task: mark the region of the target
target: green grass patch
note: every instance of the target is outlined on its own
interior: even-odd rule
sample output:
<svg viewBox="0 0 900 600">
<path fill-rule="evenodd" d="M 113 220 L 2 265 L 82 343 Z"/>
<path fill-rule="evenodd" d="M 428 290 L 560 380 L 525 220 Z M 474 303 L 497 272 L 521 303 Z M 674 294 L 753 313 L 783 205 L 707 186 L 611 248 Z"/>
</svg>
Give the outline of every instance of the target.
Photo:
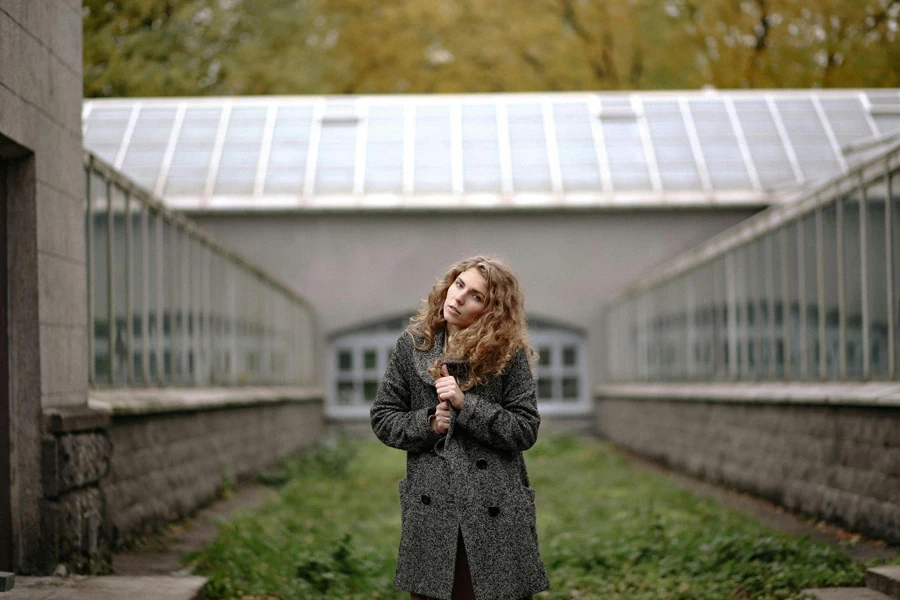
<svg viewBox="0 0 900 600">
<path fill-rule="evenodd" d="M 622 456 L 602 442 L 560 435 L 543 437 L 525 456 L 537 500 L 538 536 L 552 588 L 538 597 L 557 599 L 799 599 L 801 588 L 862 585 L 864 569 L 836 548 L 778 533 L 713 501 L 698 498 L 674 486 L 665 477 L 630 466 Z M 356 599 L 409 598 L 392 587 L 400 533 L 400 514 L 397 483 L 405 474 L 405 453 L 385 447 L 376 441 L 344 441 L 333 448 L 318 449 L 287 462 L 272 481 L 283 483 L 279 498 L 251 514 L 242 514 L 221 526 L 218 538 L 204 550 L 189 557 L 198 572 L 210 578 L 206 591 L 209 598 Z"/>
</svg>

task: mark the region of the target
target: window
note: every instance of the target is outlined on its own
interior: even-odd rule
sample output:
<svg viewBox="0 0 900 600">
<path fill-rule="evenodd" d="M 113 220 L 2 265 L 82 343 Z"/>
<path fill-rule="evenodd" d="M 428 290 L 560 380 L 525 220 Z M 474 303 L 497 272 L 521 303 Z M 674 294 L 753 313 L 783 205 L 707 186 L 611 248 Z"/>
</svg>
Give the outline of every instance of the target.
<svg viewBox="0 0 900 600">
<path fill-rule="evenodd" d="M 329 417 L 366 418 L 376 395 L 383 375 L 398 337 L 408 321 L 407 317 L 389 319 L 375 324 L 340 333 L 333 337 L 329 346 L 328 375 L 328 402 L 327 409 Z M 576 330 L 531 318 L 530 343 L 540 357 L 534 366 L 538 402 L 542 414 L 561 413 L 567 414 L 588 412 L 590 407 L 586 379 L 586 347 L 584 335 Z"/>
</svg>

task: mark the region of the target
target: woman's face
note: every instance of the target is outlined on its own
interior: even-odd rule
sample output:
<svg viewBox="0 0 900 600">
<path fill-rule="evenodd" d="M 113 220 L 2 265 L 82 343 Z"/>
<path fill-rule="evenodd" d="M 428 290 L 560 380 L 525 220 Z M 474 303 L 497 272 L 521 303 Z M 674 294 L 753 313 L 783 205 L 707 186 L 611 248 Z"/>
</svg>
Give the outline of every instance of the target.
<svg viewBox="0 0 900 600">
<path fill-rule="evenodd" d="M 448 330 L 451 335 L 472 324 L 485 309 L 487 282 L 475 266 L 459 274 L 454 282 L 453 281 L 447 291 L 443 306 L 443 315 L 448 324 Z"/>
</svg>

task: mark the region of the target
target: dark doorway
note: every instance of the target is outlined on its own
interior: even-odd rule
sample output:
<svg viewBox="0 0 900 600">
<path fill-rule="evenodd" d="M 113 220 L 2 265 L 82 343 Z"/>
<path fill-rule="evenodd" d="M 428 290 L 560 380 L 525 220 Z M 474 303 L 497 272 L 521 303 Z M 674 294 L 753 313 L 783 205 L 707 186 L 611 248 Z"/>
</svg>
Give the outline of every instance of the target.
<svg viewBox="0 0 900 600">
<path fill-rule="evenodd" d="M 7 220 L 8 170 L 6 161 L 0 157 L 0 570 L 13 572 L 13 564 L 11 494 L 11 426 L 8 330 L 8 264 L 9 256 L 8 251 Z"/>
</svg>

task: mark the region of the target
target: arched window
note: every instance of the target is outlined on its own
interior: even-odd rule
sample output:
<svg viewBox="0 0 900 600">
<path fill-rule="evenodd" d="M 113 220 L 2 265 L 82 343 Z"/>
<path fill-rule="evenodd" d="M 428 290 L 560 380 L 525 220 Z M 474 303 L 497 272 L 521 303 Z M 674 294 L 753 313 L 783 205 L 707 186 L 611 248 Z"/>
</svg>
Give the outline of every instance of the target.
<svg viewBox="0 0 900 600">
<path fill-rule="evenodd" d="M 357 419 L 367 417 L 396 340 L 408 323 L 409 316 L 401 316 L 339 332 L 330 337 L 327 367 L 327 413 L 329 417 Z M 537 318 L 529 318 L 529 341 L 540 356 L 534 367 L 539 407 L 542 415 L 561 414 L 587 414 L 590 410 L 586 362 L 586 338 L 580 330 Z"/>
</svg>

